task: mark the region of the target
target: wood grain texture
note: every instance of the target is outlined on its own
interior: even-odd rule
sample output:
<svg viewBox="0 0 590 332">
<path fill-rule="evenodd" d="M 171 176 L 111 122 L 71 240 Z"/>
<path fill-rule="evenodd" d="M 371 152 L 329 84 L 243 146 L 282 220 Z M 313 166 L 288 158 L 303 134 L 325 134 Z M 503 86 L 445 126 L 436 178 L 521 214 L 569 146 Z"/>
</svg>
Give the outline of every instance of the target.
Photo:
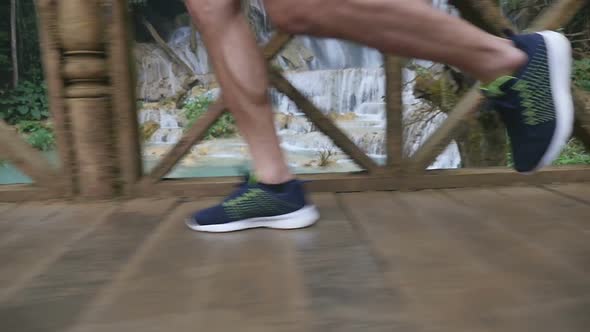
<svg viewBox="0 0 590 332">
<path fill-rule="evenodd" d="M 464 247 L 464 238 L 450 236 L 439 223 L 444 220 L 453 221 L 447 216 L 434 213 L 427 204 L 431 203 L 428 192 L 403 194 L 375 193 L 343 195 L 343 205 L 366 234 L 370 244 L 381 258 L 390 282 L 400 285 L 400 292 L 406 298 L 407 306 L 404 311 L 411 322 L 415 322 L 418 331 L 487 331 L 489 321 L 494 321 L 500 310 L 508 310 L 524 303 L 509 279 L 493 265 L 479 259 Z M 453 220 L 459 223 L 463 220 Z"/>
<path fill-rule="evenodd" d="M 67 251 L 67 247 L 75 243 L 89 234 L 116 208 L 116 204 L 101 203 L 97 204 L 84 204 L 55 203 L 41 206 L 29 205 L 21 205 L 15 210 L 11 211 L 4 217 L 0 217 L 3 224 L 0 228 L 0 261 L 8 261 L 12 264 L 0 264 L 0 303 L 22 290 L 31 280 L 51 266 Z"/>
<path fill-rule="evenodd" d="M 22 332 L 177 331 L 285 331 L 450 332 L 463 331 L 552 332 L 557 331 L 586 332 L 590 324 L 589 231 L 590 202 L 581 201 L 590 194 L 589 183 L 563 186 L 468 189 L 403 193 L 312 194 L 309 200 L 319 207 L 322 218 L 314 227 L 294 231 L 256 230 L 226 234 L 203 234 L 189 231 L 182 221 L 193 212 L 217 203 L 217 199 L 186 200 L 180 205 L 175 199 L 159 200 L 150 199 L 83 205 L 56 202 L 0 206 L 0 320 L 5 330 Z"/>
<path fill-rule="evenodd" d="M 75 323 L 78 316 L 102 288 L 112 280 L 114 274 L 124 266 L 137 248 L 162 220 L 165 215 L 175 206 L 175 200 L 139 200 L 128 202 L 111 214 L 88 234 L 67 246 L 65 251 L 49 266 L 43 271 L 35 276 L 22 288 L 0 304 L 0 320 L 4 329 L 11 331 L 65 331 Z M 88 215 L 88 218 L 95 218 L 99 215 Z M 27 319 L 22 317 L 34 317 L 34 319 Z"/>
<path fill-rule="evenodd" d="M 408 300 L 407 315 L 417 322 L 420 331 L 550 331 L 561 324 L 575 331 L 584 331 L 589 321 L 582 309 L 588 301 L 588 279 L 579 274 L 573 274 L 571 269 L 557 258 L 536 243 L 532 234 L 524 239 L 507 226 L 535 223 L 530 210 L 519 208 L 511 197 L 494 197 L 495 193 L 488 190 L 465 190 L 454 192 L 451 199 L 444 193 L 433 191 L 399 194 L 374 193 L 344 195 L 344 206 L 366 232 L 370 242 L 391 271 L 390 279 L 401 282 Z M 578 242 L 567 247 L 573 250 L 577 248 L 577 257 L 589 257 L 584 245 Z M 521 199 L 534 205 L 535 197 L 522 192 Z M 554 230 L 571 231 L 554 222 L 550 227 Z M 546 315 L 553 308 L 560 313 L 556 316 Z M 506 208 L 507 202 L 513 202 L 514 208 Z M 585 263 L 578 261 L 576 266 L 581 267 Z M 565 213 L 566 218 L 576 214 Z"/>
</svg>

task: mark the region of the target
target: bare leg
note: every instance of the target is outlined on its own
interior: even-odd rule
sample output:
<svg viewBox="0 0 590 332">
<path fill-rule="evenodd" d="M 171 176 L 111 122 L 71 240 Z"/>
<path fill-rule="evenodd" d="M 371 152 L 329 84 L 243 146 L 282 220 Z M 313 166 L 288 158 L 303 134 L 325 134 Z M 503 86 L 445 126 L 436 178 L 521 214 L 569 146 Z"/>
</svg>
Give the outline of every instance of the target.
<svg viewBox="0 0 590 332">
<path fill-rule="evenodd" d="M 240 11 L 240 0 L 186 0 L 186 4 L 202 35 L 212 60 L 216 76 L 222 88 L 224 101 L 236 120 L 240 132 L 248 144 L 258 179 L 263 183 L 274 184 L 285 182 L 293 178 L 283 156 L 275 130 L 273 115 L 268 93 L 268 81 L 265 62 L 247 22 Z"/>
<path fill-rule="evenodd" d="M 266 0 L 266 6 L 275 24 L 285 31 L 354 40 L 387 52 L 449 64 L 457 67 L 486 83 L 506 74 L 512 73 L 526 61 L 526 55 L 512 45 L 510 41 L 490 35 L 461 20 L 435 10 L 423 1 L 409 0 Z M 224 100 L 236 119 L 239 129 L 249 146 L 257 175 L 261 181 L 270 184 L 284 182 L 292 178 L 283 156 L 275 130 L 272 112 L 267 90 L 268 86 L 265 63 L 247 23 L 240 11 L 240 0 L 185 0 L 190 12 L 203 36 L 217 76 L 223 91 Z"/>
<path fill-rule="evenodd" d="M 509 41 L 484 32 L 464 21 L 436 10 L 424 1 L 409 0 L 266 0 L 266 6 L 274 22 L 283 30 L 295 33 L 311 34 L 316 36 L 340 38 L 356 41 L 392 54 L 428 60 L 452 65 L 472 75 L 485 83 L 489 82 L 503 75 L 512 73 L 526 62 L 526 55 Z"/>
</svg>

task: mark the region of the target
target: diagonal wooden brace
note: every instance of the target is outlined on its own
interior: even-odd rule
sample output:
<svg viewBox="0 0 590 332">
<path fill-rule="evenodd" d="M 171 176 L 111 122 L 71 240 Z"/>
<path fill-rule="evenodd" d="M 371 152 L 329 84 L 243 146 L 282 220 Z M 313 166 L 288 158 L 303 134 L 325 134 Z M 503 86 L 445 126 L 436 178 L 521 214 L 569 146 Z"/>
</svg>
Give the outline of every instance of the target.
<svg viewBox="0 0 590 332">
<path fill-rule="evenodd" d="M 163 158 L 151 171 L 148 176 L 141 181 L 140 186 L 158 182 L 162 178 L 168 174 L 172 169 L 190 150 L 197 143 L 204 137 L 207 131 L 227 110 L 222 100 L 220 99 L 212 105 L 202 117 L 198 119 L 188 131 L 181 139 Z M 291 39 L 291 35 L 278 32 L 264 48 L 263 53 L 266 60 L 270 60 L 276 56 Z"/>
<path fill-rule="evenodd" d="M 62 179 L 52 165 L 38 151 L 34 149 L 20 138 L 14 129 L 3 121 L 0 121 L 0 159 L 6 159 L 32 179 L 37 186 L 51 189 L 60 190 L 63 186 Z"/>
<path fill-rule="evenodd" d="M 290 98 L 307 117 L 313 123 L 325 134 L 345 153 L 350 156 L 353 160 L 370 173 L 374 172 L 380 167 L 369 157 L 344 133 L 326 116 L 311 102 L 286 79 L 276 69 L 269 68 L 271 83 L 281 92 Z"/>
</svg>

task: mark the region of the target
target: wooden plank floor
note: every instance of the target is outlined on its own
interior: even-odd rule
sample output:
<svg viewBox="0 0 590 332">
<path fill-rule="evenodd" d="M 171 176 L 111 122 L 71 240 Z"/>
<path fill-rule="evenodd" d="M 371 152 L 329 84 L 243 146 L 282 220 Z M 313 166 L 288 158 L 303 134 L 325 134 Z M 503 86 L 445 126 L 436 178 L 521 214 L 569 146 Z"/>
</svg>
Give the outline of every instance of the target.
<svg viewBox="0 0 590 332">
<path fill-rule="evenodd" d="M 407 193 L 380 192 L 345 194 L 320 194 L 313 197 L 323 213 L 321 222 L 309 229 L 288 232 L 261 230 L 221 235 L 199 234 L 186 230 L 182 219 L 191 212 L 216 201 L 187 202 L 174 199 L 76 205 L 63 203 L 0 205 L 0 331 L 14 332 L 183 331 L 338 331 L 468 332 L 487 331 L 520 332 L 590 331 L 590 184 L 552 186 L 426 191 Z"/>
</svg>

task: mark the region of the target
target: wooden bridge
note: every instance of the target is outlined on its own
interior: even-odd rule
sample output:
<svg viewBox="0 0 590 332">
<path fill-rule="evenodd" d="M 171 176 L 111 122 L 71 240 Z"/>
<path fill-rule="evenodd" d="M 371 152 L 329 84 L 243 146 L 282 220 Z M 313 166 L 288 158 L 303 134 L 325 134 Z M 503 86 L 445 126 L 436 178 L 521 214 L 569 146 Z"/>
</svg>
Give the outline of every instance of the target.
<svg viewBox="0 0 590 332">
<path fill-rule="evenodd" d="M 100 332 L 105 331 L 272 331 L 418 331 L 587 332 L 590 326 L 590 185 L 574 185 L 423 191 L 409 193 L 383 192 L 336 194 L 324 193 L 313 195 L 323 219 L 313 228 L 288 232 L 264 230 L 218 235 L 189 232 L 182 221 L 190 212 L 211 204 L 216 200 L 140 199 L 117 203 L 35 203 L 0 205 L 0 325 L 3 331 L 33 332 L 48 331 Z"/>
<path fill-rule="evenodd" d="M 217 331 L 472 331 L 588 331 L 590 327 L 590 183 L 590 166 L 552 167 L 532 176 L 523 176 L 505 168 L 426 170 L 457 135 L 464 123 L 483 102 L 476 85 L 466 94 L 442 125 L 414 155 L 404 155 L 401 83 L 402 59 L 385 55 L 387 78 L 387 163 L 378 165 L 279 72 L 270 67 L 272 85 L 292 99 L 304 114 L 364 171 L 356 174 L 327 174 L 307 176 L 324 219 L 313 228 L 293 232 L 259 231 L 213 236 L 185 231 L 182 220 L 189 212 L 208 205 L 232 189 L 238 180 L 233 178 L 163 180 L 165 176 L 204 136 L 208 128 L 226 111 L 222 100 L 217 101 L 151 171 L 142 171 L 126 0 L 37 0 L 41 38 L 52 118 L 55 124 L 60 163 L 57 168 L 18 138 L 8 126 L 0 123 L 0 156 L 18 167 L 35 182 L 31 185 L 0 186 L 0 239 L 0 327 L 2 331 L 193 331 L 198 329 Z M 464 1 L 452 1 L 464 16 L 482 28 L 499 35 L 512 27 L 492 0 Z M 559 29 L 588 1 L 560 0 L 534 21 L 529 30 Z M 576 89 L 576 137 L 590 148 L 590 96 Z M 277 33 L 263 50 L 268 61 L 278 54 L 293 36 Z"/>
</svg>

